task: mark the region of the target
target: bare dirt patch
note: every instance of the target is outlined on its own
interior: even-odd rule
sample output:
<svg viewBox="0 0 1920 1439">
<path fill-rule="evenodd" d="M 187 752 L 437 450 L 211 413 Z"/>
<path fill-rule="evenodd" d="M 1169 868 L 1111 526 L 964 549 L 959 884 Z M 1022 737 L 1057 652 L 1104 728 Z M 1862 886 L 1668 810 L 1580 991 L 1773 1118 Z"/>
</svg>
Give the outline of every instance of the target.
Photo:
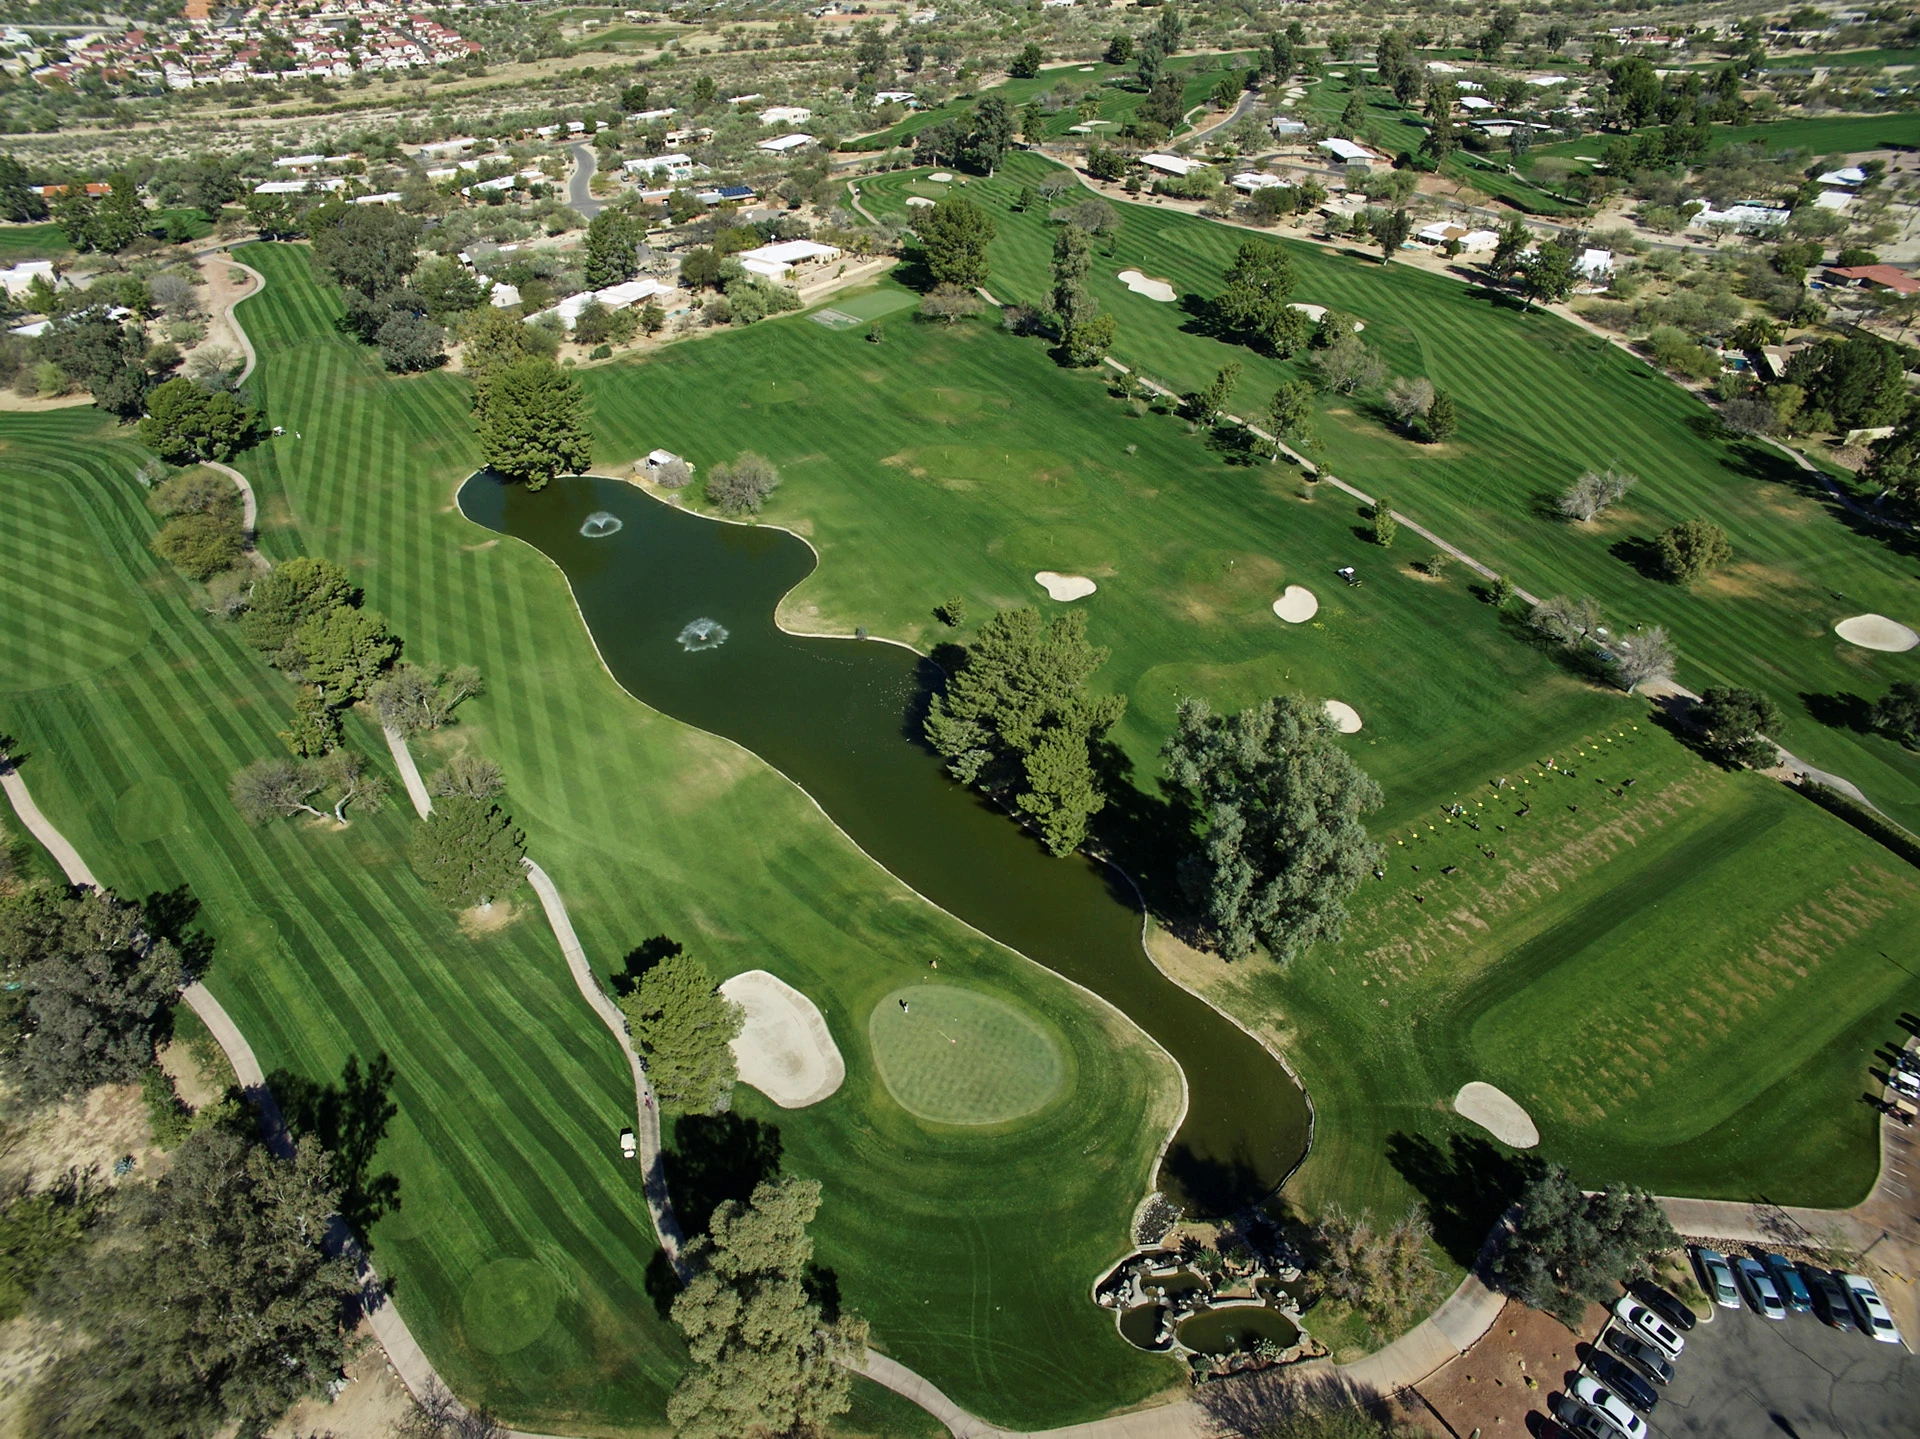
<svg viewBox="0 0 1920 1439">
<path fill-rule="evenodd" d="M 1578 1367 L 1578 1347 L 1598 1334 L 1607 1314 L 1599 1305 L 1589 1305 L 1578 1334 L 1546 1315 L 1510 1301 L 1485 1337 L 1457 1359 L 1418 1386 L 1417 1391 L 1455 1434 L 1464 1435 L 1476 1431 L 1486 1436 L 1558 1433 L 1546 1405 L 1549 1394 L 1562 1388 L 1566 1375 Z"/>
<path fill-rule="evenodd" d="M 470 938 L 483 938 L 499 933 L 518 917 L 518 911 L 510 900 L 495 900 L 491 905 L 477 905 L 461 911 L 458 917 L 459 928 Z"/>
<path fill-rule="evenodd" d="M 35 1191 L 43 1189 L 70 1170 L 110 1177 L 116 1161 L 129 1157 L 134 1159 L 133 1176 L 150 1180 L 165 1172 L 167 1159 L 152 1142 L 151 1129 L 138 1085 L 108 1085 L 95 1088 L 79 1099 L 15 1115 L 0 1147 L 0 1187 L 23 1183 Z"/>
<path fill-rule="evenodd" d="M 310 1398 L 297 1403 L 269 1433 L 270 1439 L 306 1439 L 321 1434 L 336 1439 L 386 1439 L 400 1432 L 400 1425 L 415 1405 L 369 1329 L 363 1324 L 350 1341 L 351 1354 L 344 1368 L 345 1386 L 336 1399 Z"/>
</svg>

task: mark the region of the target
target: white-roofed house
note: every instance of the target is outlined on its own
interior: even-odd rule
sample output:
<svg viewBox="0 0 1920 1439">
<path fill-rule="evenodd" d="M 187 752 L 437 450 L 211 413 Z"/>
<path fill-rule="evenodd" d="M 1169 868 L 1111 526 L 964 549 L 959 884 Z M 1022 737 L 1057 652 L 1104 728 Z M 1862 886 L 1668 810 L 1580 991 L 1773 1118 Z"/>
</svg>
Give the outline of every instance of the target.
<svg viewBox="0 0 1920 1439">
<path fill-rule="evenodd" d="M 814 137 L 798 132 L 757 142 L 756 148 L 771 153 L 784 154 L 814 144 Z"/>
<path fill-rule="evenodd" d="M 624 309 L 671 288 L 654 279 L 640 279 L 592 292 L 581 292 L 564 299 L 547 312 L 558 316 L 564 328 L 571 333 L 580 314 L 591 303 L 597 302 L 609 309 Z"/>
<path fill-rule="evenodd" d="M 323 154 L 307 154 L 276 158 L 273 163 L 275 168 L 290 169 L 298 171 L 307 171 L 327 162 L 328 157 Z"/>
<path fill-rule="evenodd" d="M 521 295 L 517 286 L 501 281 L 495 281 L 489 294 L 489 304 L 496 308 L 505 308 L 521 303 Z"/>
<path fill-rule="evenodd" d="M 1594 248 L 1585 248 L 1573 265 L 1575 273 L 1592 283 L 1604 282 L 1613 272 L 1613 257 L 1609 250 Z"/>
<path fill-rule="evenodd" d="M 1468 95 L 1459 98 L 1456 103 L 1460 109 L 1475 113 L 1494 110 L 1498 107 L 1493 102 L 1480 96 Z"/>
<path fill-rule="evenodd" d="M 632 158 L 623 162 L 623 169 L 628 175 L 652 177 L 663 175 L 672 180 L 686 180 L 693 175 L 695 165 L 690 156 L 682 153 L 670 153 L 654 156 Z"/>
<path fill-rule="evenodd" d="M 647 125 L 670 118 L 677 113 L 677 109 L 672 107 L 647 110 L 628 115 L 626 119 L 629 124 Z"/>
<path fill-rule="evenodd" d="M 874 105 L 881 105 L 892 103 L 902 104 L 910 108 L 917 108 L 917 97 L 914 92 L 895 90 L 878 91 L 874 97 Z"/>
<path fill-rule="evenodd" d="M 1198 170 L 1207 168 L 1206 162 L 1163 153 L 1150 153 L 1140 156 L 1141 163 L 1152 169 L 1177 177 L 1184 177 Z"/>
<path fill-rule="evenodd" d="M 6 270 L 0 270 L 0 282 L 8 295 L 17 297 L 26 293 L 36 277 L 43 279 L 51 286 L 56 282 L 53 262 L 43 260 L 21 261 Z"/>
<path fill-rule="evenodd" d="M 379 205 L 383 206 L 400 203 L 403 198 L 402 192 L 391 191 L 375 194 L 371 194 L 355 197 L 352 202 L 357 205 Z"/>
<path fill-rule="evenodd" d="M 1292 182 L 1263 172 L 1248 171 L 1239 173 L 1232 176 L 1229 183 L 1236 189 L 1250 195 L 1259 190 L 1290 186 Z"/>
<path fill-rule="evenodd" d="M 1343 164 L 1349 166 L 1369 167 L 1383 158 L 1367 147 L 1354 142 L 1336 137 L 1320 142 L 1318 147 Z"/>
<path fill-rule="evenodd" d="M 1817 183 L 1827 186 L 1854 189 L 1864 184 L 1867 178 L 1865 170 L 1859 167 L 1848 166 L 1821 174 L 1817 178 Z"/>
<path fill-rule="evenodd" d="M 778 125 L 788 127 L 804 124 L 811 120 L 812 112 L 809 108 L 800 106 L 771 106 L 759 112 L 758 119 L 761 124 L 767 126 Z"/>
<path fill-rule="evenodd" d="M 736 257 L 745 269 L 751 273 L 775 280 L 785 279 L 790 271 L 798 265 L 825 262 L 838 257 L 841 252 L 836 247 L 809 240 L 794 240 L 766 245 L 742 252 Z"/>
</svg>

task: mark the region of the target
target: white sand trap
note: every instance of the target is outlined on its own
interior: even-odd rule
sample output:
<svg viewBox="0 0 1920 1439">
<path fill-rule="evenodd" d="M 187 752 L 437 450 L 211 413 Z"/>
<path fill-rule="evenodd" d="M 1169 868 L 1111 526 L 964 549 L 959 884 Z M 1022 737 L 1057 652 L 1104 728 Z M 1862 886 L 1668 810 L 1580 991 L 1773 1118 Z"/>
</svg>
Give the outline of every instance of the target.
<svg viewBox="0 0 1920 1439">
<path fill-rule="evenodd" d="M 950 172 L 939 171 L 930 174 L 927 178 L 931 183 L 951 183 L 955 178 L 954 174 Z"/>
<path fill-rule="evenodd" d="M 1356 733 L 1362 729 L 1362 721 L 1357 711 L 1351 706 L 1341 701 L 1329 699 L 1324 702 L 1324 711 L 1340 733 L 1347 734 Z"/>
<path fill-rule="evenodd" d="M 905 203 L 908 208 L 933 208 L 936 202 L 925 197 L 917 196 L 908 196 Z"/>
<path fill-rule="evenodd" d="M 1910 650 L 1920 644 L 1920 633 L 1905 625 L 1880 615 L 1869 613 L 1846 618 L 1834 624 L 1835 633 L 1852 644 L 1878 651 L 1899 653 Z"/>
<path fill-rule="evenodd" d="M 1117 277 L 1131 291 L 1159 302 L 1174 302 L 1177 298 L 1177 293 L 1167 281 L 1150 277 L 1137 270 L 1130 269 L 1118 272 Z"/>
<path fill-rule="evenodd" d="M 740 1078 L 783 1108 L 804 1108 L 825 1099 L 839 1088 L 845 1077 L 845 1064 L 819 1010 L 809 998 L 767 971 L 753 970 L 732 977 L 720 986 L 720 992 L 747 1010 L 742 1033 L 731 1042 Z"/>
<path fill-rule="evenodd" d="M 1312 618 L 1318 611 L 1317 597 L 1309 590 L 1299 585 L 1289 585 L 1285 589 L 1282 596 L 1273 603 L 1273 612 L 1284 621 L 1294 624 L 1302 623 Z"/>
<path fill-rule="evenodd" d="M 1084 576 L 1064 575 L 1051 571 L 1036 572 L 1034 578 L 1048 593 L 1051 598 L 1057 601 L 1068 602 L 1093 594 L 1097 589 L 1095 582 Z"/>
<path fill-rule="evenodd" d="M 1504 1144 L 1517 1149 L 1526 1149 L 1539 1145 L 1539 1134 L 1529 1115 L 1519 1104 L 1497 1087 L 1475 1080 L 1464 1085 L 1454 1098 L 1453 1106 L 1460 1115 L 1485 1129 Z"/>
<path fill-rule="evenodd" d="M 1292 302 L 1289 307 L 1305 314 L 1313 323 L 1318 324 L 1324 317 L 1328 307 L 1316 304 L 1299 302 Z M 1353 324 L 1353 329 L 1357 333 L 1365 329 L 1365 323 L 1357 320 Z"/>
</svg>

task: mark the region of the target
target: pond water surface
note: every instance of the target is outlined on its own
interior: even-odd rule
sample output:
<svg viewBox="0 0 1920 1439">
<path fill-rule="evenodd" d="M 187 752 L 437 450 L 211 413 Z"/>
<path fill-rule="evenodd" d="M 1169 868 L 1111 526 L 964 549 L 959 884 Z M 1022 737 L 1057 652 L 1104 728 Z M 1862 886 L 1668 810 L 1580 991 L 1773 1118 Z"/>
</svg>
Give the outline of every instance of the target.
<svg viewBox="0 0 1920 1439">
<path fill-rule="evenodd" d="M 1196 1213 L 1222 1214 L 1271 1192 L 1303 1157 L 1310 1132 L 1305 1095 L 1281 1065 L 1238 1027 L 1163 976 L 1143 951 L 1139 900 L 1124 876 L 1080 854 L 1056 860 L 1011 820 L 949 777 L 939 757 L 918 742 L 917 712 L 936 673 L 930 662 L 895 644 L 790 636 L 773 623 L 776 606 L 816 565 L 811 547 L 782 530 L 717 523 L 663 504 L 620 480 L 564 477 L 535 494 L 480 473 L 460 490 L 460 508 L 474 522 L 537 546 L 562 568 L 609 669 L 631 694 L 666 714 L 741 743 L 803 787 L 868 854 L 924 896 L 1003 943 L 1105 997 L 1166 1048 L 1186 1073 L 1191 1106 L 1163 1164 L 1161 1186 Z M 724 641 L 694 649 L 681 636 L 698 620 L 725 634 Z"/>
</svg>

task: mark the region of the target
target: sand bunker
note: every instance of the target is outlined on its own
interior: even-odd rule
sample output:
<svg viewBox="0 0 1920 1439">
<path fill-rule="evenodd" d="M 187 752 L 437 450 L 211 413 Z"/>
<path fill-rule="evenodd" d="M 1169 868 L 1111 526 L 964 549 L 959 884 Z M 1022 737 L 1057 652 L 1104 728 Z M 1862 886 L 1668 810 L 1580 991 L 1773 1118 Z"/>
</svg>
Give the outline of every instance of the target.
<svg viewBox="0 0 1920 1439">
<path fill-rule="evenodd" d="M 952 172 L 939 171 L 930 174 L 927 178 L 931 183 L 950 183 L 956 178 Z"/>
<path fill-rule="evenodd" d="M 1305 314 L 1311 321 L 1317 324 L 1322 320 L 1327 311 L 1327 307 L 1313 303 L 1292 302 L 1289 307 Z M 1356 320 L 1353 326 L 1353 330 L 1357 333 L 1365 329 L 1364 322 Z"/>
<path fill-rule="evenodd" d="M 1061 574 L 1051 571 L 1042 571 L 1035 574 L 1035 581 L 1045 588 L 1051 598 L 1057 601 L 1068 602 L 1082 598 L 1095 592 L 1097 588 L 1095 582 L 1083 576 Z"/>
<path fill-rule="evenodd" d="M 936 204 L 933 200 L 919 196 L 908 196 L 905 203 L 908 208 L 931 208 Z"/>
<path fill-rule="evenodd" d="M 1852 644 L 1878 651 L 1899 653 L 1910 650 L 1920 644 L 1920 633 L 1905 625 L 1880 615 L 1869 613 L 1846 618 L 1835 624 L 1834 632 Z"/>
<path fill-rule="evenodd" d="M 1362 721 L 1357 711 L 1351 706 L 1341 701 L 1331 699 L 1324 701 L 1324 711 L 1340 733 L 1347 734 L 1358 732 L 1362 727 Z"/>
<path fill-rule="evenodd" d="M 1318 605 L 1317 597 L 1305 587 L 1290 584 L 1285 589 L 1282 596 L 1273 603 L 1272 608 L 1274 613 L 1286 622 L 1294 624 L 1302 623 L 1310 619 L 1317 613 Z"/>
<path fill-rule="evenodd" d="M 720 992 L 747 1010 L 742 1033 L 731 1042 L 740 1078 L 783 1108 L 803 1108 L 827 1098 L 839 1088 L 845 1077 L 844 1061 L 816 1005 L 803 994 L 767 971 L 753 970 L 732 977 L 720 986 Z"/>
<path fill-rule="evenodd" d="M 1174 302 L 1177 298 L 1177 293 L 1168 281 L 1147 276 L 1137 270 L 1130 269 L 1118 272 L 1117 277 L 1131 291 L 1159 302 Z"/>
<path fill-rule="evenodd" d="M 1463 1117 L 1485 1129 L 1503 1143 L 1519 1150 L 1538 1146 L 1539 1134 L 1527 1112 L 1515 1101 L 1495 1086 L 1474 1080 L 1463 1086 L 1454 1098 L 1453 1107 Z"/>
</svg>

